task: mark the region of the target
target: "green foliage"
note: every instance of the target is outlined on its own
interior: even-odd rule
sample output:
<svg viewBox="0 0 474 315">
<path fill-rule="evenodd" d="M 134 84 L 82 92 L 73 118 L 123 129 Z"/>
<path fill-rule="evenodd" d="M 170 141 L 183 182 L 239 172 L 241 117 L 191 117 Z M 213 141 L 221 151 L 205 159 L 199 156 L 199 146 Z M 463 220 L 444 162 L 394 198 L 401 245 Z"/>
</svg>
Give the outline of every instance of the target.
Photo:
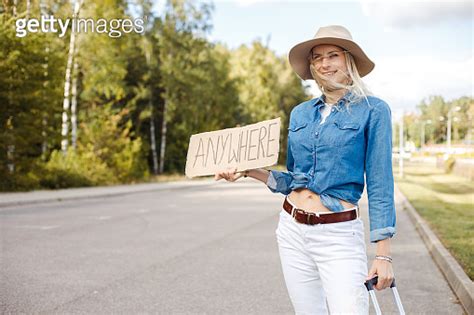
<svg viewBox="0 0 474 315">
<path fill-rule="evenodd" d="M 254 41 L 250 47 L 242 46 L 231 53 L 231 70 L 230 75 L 237 83 L 237 88 L 242 110 L 242 124 L 254 123 L 259 121 L 278 117 L 282 117 L 281 139 L 286 139 L 287 135 L 287 128 L 289 121 L 289 115 L 293 107 L 308 98 L 302 87 L 301 82 L 296 76 L 285 58 L 277 56 L 274 52 L 264 46 L 258 41 Z M 282 145 L 279 162 L 285 165 L 286 155 L 286 145 Z"/>
<path fill-rule="evenodd" d="M 160 31 L 159 48 L 158 46 L 161 75 L 160 87 L 162 92 L 160 96 L 164 100 L 161 119 L 167 122 L 165 166 L 165 171 L 183 171 L 189 139 L 191 135 L 199 132 L 215 130 L 234 126 L 240 122 L 240 106 L 236 88 L 233 80 L 229 78 L 229 70 L 231 66 L 228 60 L 229 53 L 225 50 L 215 49 L 213 45 L 206 41 L 203 36 L 209 29 L 209 17 L 212 7 L 203 4 L 200 8 L 190 1 L 169 1 Z"/>
<path fill-rule="evenodd" d="M 39 179 L 40 186 L 48 188 L 59 188 L 114 184 L 133 181 L 139 179 L 145 179 L 149 176 L 142 148 L 142 142 L 140 138 L 132 139 L 130 133 L 131 125 L 130 121 L 120 126 L 121 121 L 126 111 L 114 114 L 108 105 L 103 108 L 97 108 L 86 117 L 81 125 L 82 136 L 77 149 L 69 148 L 66 155 L 59 151 L 53 151 L 49 160 L 42 168 L 43 176 Z"/>
<path fill-rule="evenodd" d="M 451 110 L 452 126 L 452 141 L 454 142 L 466 139 L 470 129 L 472 133 L 474 112 L 474 98 L 465 96 L 447 102 L 440 96 L 431 96 L 425 99 L 417 106 L 421 113 L 420 115 L 415 117 L 417 119 L 415 127 L 415 122 L 411 122 L 410 127 L 419 129 L 412 131 L 411 139 L 416 140 L 415 136 L 420 134 L 423 125 L 425 129 L 425 138 L 427 143 L 439 143 L 446 142 L 446 134 L 448 117 Z"/>
<path fill-rule="evenodd" d="M 123 117 L 127 115 L 128 110 L 124 109 L 119 112 L 111 109 L 111 105 L 98 107 L 88 112 L 82 117 L 80 142 L 78 142 L 78 151 L 82 153 L 92 154 L 99 160 L 104 163 L 111 174 L 111 178 L 110 182 L 128 182 L 148 177 L 148 169 L 143 148 L 141 137 L 135 137 L 131 131 L 132 126 L 131 121 L 123 122 Z"/>
<path fill-rule="evenodd" d="M 0 103 L 2 107 L 0 114 L 0 189 L 7 190 L 34 185 L 30 175 L 37 160 L 47 153 L 47 149 L 59 143 L 59 138 L 56 126 L 59 126 L 61 90 L 59 86 L 65 69 L 61 64 L 64 60 L 60 52 L 63 48 L 60 42 L 55 38 L 46 34 L 36 34 L 22 38 L 15 37 L 15 19 L 7 14 L 0 14 Z"/>
<path fill-rule="evenodd" d="M 44 175 L 40 177 L 39 183 L 43 187 L 52 189 L 87 186 L 114 183 L 114 177 L 108 168 L 106 164 L 91 151 L 78 152 L 69 147 L 66 156 L 59 150 L 52 151 L 49 161 L 44 165 L 43 169 Z"/>
<path fill-rule="evenodd" d="M 60 188 L 133 182 L 147 179 L 153 164 L 151 150 L 154 138 L 158 156 L 164 147 L 164 171 L 183 173 L 190 135 L 197 133 L 253 123 L 265 119 L 281 117 L 284 125 L 288 124 L 288 116 L 292 107 L 306 98 L 300 80 L 294 75 L 285 58 L 278 56 L 258 41 L 231 51 L 222 45 L 209 42 L 206 37 L 211 27 L 212 4 L 189 0 L 168 0 L 162 15 L 157 16 L 151 11 L 152 1 L 142 0 L 132 6 L 123 0 L 106 0 L 101 2 L 86 2 L 80 12 L 80 17 L 109 19 L 132 18 L 128 12 L 147 17 L 144 34 L 129 33 L 117 38 L 90 32 L 77 34 L 75 61 L 79 65 L 74 75 L 78 82 L 78 127 L 76 148 L 70 147 L 64 154 L 60 149 L 66 64 L 69 51 L 70 29 L 62 39 L 55 34 L 32 33 L 22 38 L 15 37 L 15 19 L 11 15 L 11 10 L 0 10 L 0 100 L 1 107 L 0 116 L 0 190 L 20 190 L 42 188 Z M 47 1 L 42 2 L 44 11 L 59 18 L 71 18 L 72 2 Z M 39 6 L 33 5 L 29 17 L 40 17 Z M 68 139 L 71 144 L 71 111 L 67 110 L 67 117 L 69 122 Z M 22 2 L 17 8 L 20 17 L 24 17 L 26 7 Z M 282 145 L 281 164 L 284 160 L 286 145 Z M 282 140 L 286 137 L 286 128 L 282 128 Z"/>
</svg>

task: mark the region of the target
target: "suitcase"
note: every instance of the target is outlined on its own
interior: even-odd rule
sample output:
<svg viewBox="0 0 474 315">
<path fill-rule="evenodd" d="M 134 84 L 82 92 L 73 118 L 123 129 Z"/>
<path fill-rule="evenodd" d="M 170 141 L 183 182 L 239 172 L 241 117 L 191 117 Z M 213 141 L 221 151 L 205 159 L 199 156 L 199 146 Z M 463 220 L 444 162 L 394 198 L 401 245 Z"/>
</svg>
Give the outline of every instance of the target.
<svg viewBox="0 0 474 315">
<path fill-rule="evenodd" d="M 382 315 L 381 310 L 376 297 L 375 292 L 374 286 L 377 284 L 378 277 L 377 276 L 367 281 L 366 280 L 365 285 L 370 295 L 373 304 L 377 315 Z M 396 289 L 395 279 L 394 279 L 390 287 L 392 290 L 393 296 L 400 314 L 405 315 L 405 312 L 403 308 L 397 288 Z"/>
</svg>

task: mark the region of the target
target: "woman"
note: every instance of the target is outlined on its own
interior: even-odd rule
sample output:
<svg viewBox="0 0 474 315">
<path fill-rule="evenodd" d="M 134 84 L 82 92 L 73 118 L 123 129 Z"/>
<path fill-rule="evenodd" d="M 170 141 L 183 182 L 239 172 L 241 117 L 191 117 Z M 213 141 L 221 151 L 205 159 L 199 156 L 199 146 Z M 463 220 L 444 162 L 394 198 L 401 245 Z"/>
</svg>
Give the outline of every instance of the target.
<svg viewBox="0 0 474 315">
<path fill-rule="evenodd" d="M 361 78 L 372 71 L 374 64 L 353 40 L 348 30 L 341 26 L 334 25 L 320 28 L 313 39 L 297 44 L 290 50 L 289 57 L 290 64 L 301 79 L 314 79 L 322 92 L 322 96 L 302 103 L 292 109 L 288 129 L 287 172 L 261 169 L 252 169 L 241 172 L 231 169 L 216 173 L 215 180 L 222 178 L 232 182 L 245 175 L 264 182 L 272 192 L 278 192 L 286 195 L 276 232 L 283 273 L 291 301 L 297 314 L 368 314 L 368 296 L 364 281 L 378 275 L 377 290 L 388 288 L 393 280 L 392 260 L 390 256 L 390 239 L 395 233 L 395 216 L 391 151 L 391 112 L 389 106 L 379 98 L 370 95 Z M 359 218 L 358 203 L 364 188 L 364 172 L 367 185 L 371 242 L 376 244 L 376 255 L 368 273 L 363 221 Z"/>
</svg>

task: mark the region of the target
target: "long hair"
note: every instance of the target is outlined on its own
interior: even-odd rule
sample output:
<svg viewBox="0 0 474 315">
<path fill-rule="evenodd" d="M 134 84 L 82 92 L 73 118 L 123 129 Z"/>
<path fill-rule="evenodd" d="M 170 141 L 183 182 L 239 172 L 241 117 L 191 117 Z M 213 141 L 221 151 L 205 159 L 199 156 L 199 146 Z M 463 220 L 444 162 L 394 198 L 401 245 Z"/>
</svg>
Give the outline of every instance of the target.
<svg viewBox="0 0 474 315">
<path fill-rule="evenodd" d="M 327 80 L 323 80 L 318 74 L 314 65 L 310 63 L 310 71 L 320 90 L 324 95 L 325 90 L 346 89 L 351 92 L 351 96 L 347 105 L 348 107 L 350 103 L 361 101 L 364 97 L 366 100 L 368 105 L 370 106 L 367 96 L 373 95 L 373 94 L 362 80 L 360 76 L 354 59 L 352 55 L 348 51 L 344 50 L 347 72 L 346 76 L 348 76 L 350 83 L 348 84 L 343 84 Z"/>
</svg>

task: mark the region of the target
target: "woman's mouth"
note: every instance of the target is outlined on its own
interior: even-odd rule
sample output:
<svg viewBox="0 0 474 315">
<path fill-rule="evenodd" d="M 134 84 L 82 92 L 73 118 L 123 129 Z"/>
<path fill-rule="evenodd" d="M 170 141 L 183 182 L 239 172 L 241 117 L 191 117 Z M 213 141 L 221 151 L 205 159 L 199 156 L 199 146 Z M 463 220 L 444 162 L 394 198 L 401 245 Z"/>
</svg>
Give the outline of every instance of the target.
<svg viewBox="0 0 474 315">
<path fill-rule="evenodd" d="M 334 75 L 337 71 L 330 71 L 328 72 L 322 72 L 322 74 L 326 76 L 330 76 Z"/>
</svg>

